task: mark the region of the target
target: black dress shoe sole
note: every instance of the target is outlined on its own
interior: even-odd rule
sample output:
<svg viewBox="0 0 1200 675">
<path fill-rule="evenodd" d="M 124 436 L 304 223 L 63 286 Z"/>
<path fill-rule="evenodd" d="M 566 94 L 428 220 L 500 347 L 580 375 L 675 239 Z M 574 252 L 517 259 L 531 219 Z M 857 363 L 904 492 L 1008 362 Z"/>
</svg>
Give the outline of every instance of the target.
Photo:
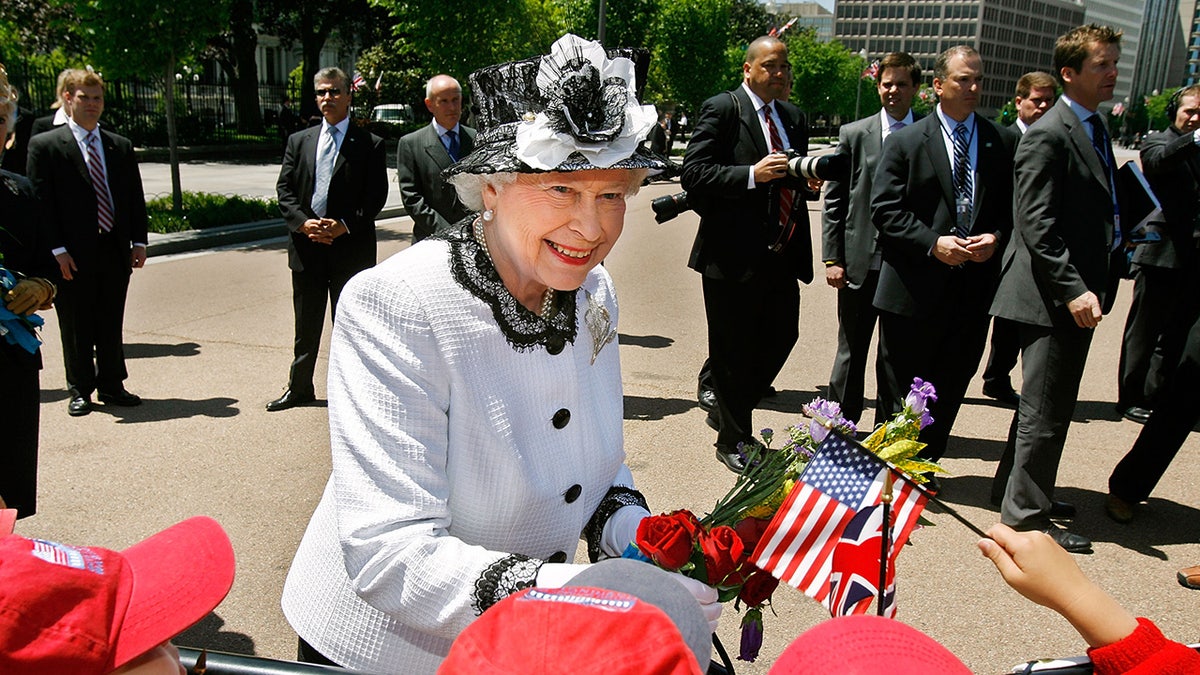
<svg viewBox="0 0 1200 675">
<path fill-rule="evenodd" d="M 744 464 L 740 455 L 736 453 L 727 453 L 717 450 L 715 454 L 718 460 L 732 472 L 739 474 L 744 470 Z"/>
<path fill-rule="evenodd" d="M 85 402 L 85 405 L 77 405 L 73 402 L 68 405 L 68 414 L 73 417 L 79 417 L 87 415 L 92 411 L 92 407 L 90 403 Z"/>
<path fill-rule="evenodd" d="M 1058 545 L 1068 552 L 1073 553 L 1090 553 L 1092 550 L 1092 543 L 1089 539 L 1060 528 L 1054 527 L 1053 528 L 1041 530 L 1051 537 Z"/>
<path fill-rule="evenodd" d="M 277 412 L 305 405 L 315 401 L 315 395 L 307 396 L 292 396 L 279 399 L 269 402 L 266 406 L 266 410 L 270 412 Z"/>
</svg>

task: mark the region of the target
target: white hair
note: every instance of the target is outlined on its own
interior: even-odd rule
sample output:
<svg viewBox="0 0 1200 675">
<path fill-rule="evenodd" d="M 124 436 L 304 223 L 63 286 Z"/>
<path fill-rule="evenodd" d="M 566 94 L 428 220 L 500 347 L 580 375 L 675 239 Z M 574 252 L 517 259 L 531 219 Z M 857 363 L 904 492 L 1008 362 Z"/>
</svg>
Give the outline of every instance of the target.
<svg viewBox="0 0 1200 675">
<path fill-rule="evenodd" d="M 462 173 L 452 176 L 448 180 L 455 188 L 460 200 L 469 210 L 477 212 L 482 211 L 484 207 L 482 195 L 485 187 L 491 185 L 498 193 L 517 179 L 518 173 L 514 172 L 480 174 Z M 637 194 L 648 173 L 648 169 L 629 169 L 629 182 L 625 194 L 626 198 Z"/>
</svg>

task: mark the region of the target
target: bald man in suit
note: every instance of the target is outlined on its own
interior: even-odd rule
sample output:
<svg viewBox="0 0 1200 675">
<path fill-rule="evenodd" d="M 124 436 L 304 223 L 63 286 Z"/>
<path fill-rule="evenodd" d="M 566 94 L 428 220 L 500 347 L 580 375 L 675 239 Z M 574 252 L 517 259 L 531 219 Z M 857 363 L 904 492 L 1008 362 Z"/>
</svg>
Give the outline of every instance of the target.
<svg viewBox="0 0 1200 675">
<path fill-rule="evenodd" d="M 462 93 L 460 84 L 452 77 L 443 74 L 435 76 L 427 82 L 425 104 L 434 118 L 430 124 L 401 138 L 397 150 L 397 172 L 402 200 L 408 213 L 413 219 L 413 242 L 419 241 L 439 230 L 444 229 L 469 215 L 469 211 L 458 198 L 454 187 L 442 179 L 442 171 L 472 151 L 476 134 L 475 130 L 460 123 L 462 107 Z"/>
</svg>

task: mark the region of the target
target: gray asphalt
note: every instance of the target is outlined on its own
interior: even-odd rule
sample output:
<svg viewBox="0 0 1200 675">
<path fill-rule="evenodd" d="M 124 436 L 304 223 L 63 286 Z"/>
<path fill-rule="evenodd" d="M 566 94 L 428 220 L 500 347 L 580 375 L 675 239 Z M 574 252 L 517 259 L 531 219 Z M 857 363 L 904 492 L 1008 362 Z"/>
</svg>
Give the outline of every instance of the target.
<svg viewBox="0 0 1200 675">
<path fill-rule="evenodd" d="M 249 244 L 155 257 L 133 276 L 126 318 L 129 389 L 146 399 L 142 407 L 126 409 L 103 406 L 85 418 L 68 418 L 60 345 L 54 312 L 46 313 L 42 405 L 40 513 L 17 524 L 23 535 L 120 548 L 185 517 L 207 513 L 224 524 L 233 540 L 239 563 L 233 590 L 216 612 L 177 642 L 282 659 L 294 657 L 295 640 L 278 607 L 288 564 L 329 473 L 327 414 L 323 404 L 269 414 L 262 407 L 285 387 L 292 337 L 290 281 L 282 238 Z M 707 351 L 699 278 L 684 266 L 698 220 L 691 212 L 663 225 L 654 224 L 648 201 L 679 186 L 651 185 L 630 203 L 624 234 L 607 262 L 621 295 L 620 339 L 626 402 L 626 446 L 635 478 L 655 511 L 686 508 L 705 513 L 732 483 L 733 476 L 713 459 L 713 435 L 695 404 L 695 374 Z M 1200 641 L 1199 593 L 1179 587 L 1174 571 L 1200 560 L 1200 513 L 1196 508 L 1199 439 L 1193 433 L 1136 524 L 1120 527 L 1102 515 L 1107 475 L 1141 429 L 1113 412 L 1120 333 L 1131 294 L 1127 283 L 1113 312 L 1097 330 L 1059 477 L 1059 496 L 1080 506 L 1075 529 L 1096 541 L 1095 554 L 1076 557 L 1082 568 L 1135 613 L 1154 618 L 1170 638 Z M 977 673 L 999 673 L 1028 658 L 1081 654 L 1086 647 L 1065 621 L 1011 592 L 975 547 L 976 537 L 946 514 L 926 511 L 934 526 L 918 531 L 898 561 L 899 619 L 929 634 L 961 657 Z M 977 377 L 952 437 L 943 497 L 966 518 L 985 529 L 999 517 L 987 501 L 988 485 L 1013 412 L 982 397 Z M 836 345 L 835 293 L 819 280 L 802 291 L 800 341 L 777 382 L 780 394 L 755 416 L 756 425 L 778 429 L 801 421 L 799 406 L 823 392 Z M 786 586 L 775 593 L 775 616 L 768 612 L 763 657 L 737 672 L 764 673 L 790 640 L 826 617 L 825 609 Z M 201 164 L 184 166 L 185 189 L 271 195 L 277 167 Z M 410 245 L 411 220 L 394 217 L 380 222 L 380 259 Z M 718 635 L 736 651 L 739 615 L 727 606 Z M 158 191 L 162 165 L 142 167 L 148 194 Z M 815 241 L 820 228 L 818 204 L 809 213 Z M 324 375 L 318 375 L 318 398 L 324 397 Z"/>
</svg>

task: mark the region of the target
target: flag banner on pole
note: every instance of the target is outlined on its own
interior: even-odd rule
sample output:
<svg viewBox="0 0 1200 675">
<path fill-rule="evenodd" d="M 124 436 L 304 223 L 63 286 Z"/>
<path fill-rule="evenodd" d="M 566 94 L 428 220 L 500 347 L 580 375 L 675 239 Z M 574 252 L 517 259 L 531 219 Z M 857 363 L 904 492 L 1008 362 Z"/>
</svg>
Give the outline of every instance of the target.
<svg viewBox="0 0 1200 675">
<path fill-rule="evenodd" d="M 894 483 L 890 518 L 892 524 L 889 568 L 915 526 L 926 500 L 924 494 L 910 480 L 854 441 L 835 431 L 829 434 L 798 478 L 797 483 L 772 520 L 751 557 L 751 562 L 830 608 L 836 617 L 839 607 L 851 612 L 867 610 L 861 594 L 868 588 L 872 594 L 877 592 L 882 521 L 881 497 L 886 473 L 892 471 Z M 830 601 L 832 576 L 836 570 L 838 575 L 840 605 Z M 885 591 L 885 610 L 895 615 L 894 590 L 889 601 Z M 841 546 L 842 556 L 834 555 Z"/>
<path fill-rule="evenodd" d="M 355 71 L 351 85 L 351 91 L 357 91 L 365 84 L 365 80 L 363 76 L 357 71 Z"/>
<path fill-rule="evenodd" d="M 861 76 L 862 78 L 873 79 L 877 76 L 880 66 L 880 62 L 877 58 L 866 68 L 864 70 Z"/>
</svg>

